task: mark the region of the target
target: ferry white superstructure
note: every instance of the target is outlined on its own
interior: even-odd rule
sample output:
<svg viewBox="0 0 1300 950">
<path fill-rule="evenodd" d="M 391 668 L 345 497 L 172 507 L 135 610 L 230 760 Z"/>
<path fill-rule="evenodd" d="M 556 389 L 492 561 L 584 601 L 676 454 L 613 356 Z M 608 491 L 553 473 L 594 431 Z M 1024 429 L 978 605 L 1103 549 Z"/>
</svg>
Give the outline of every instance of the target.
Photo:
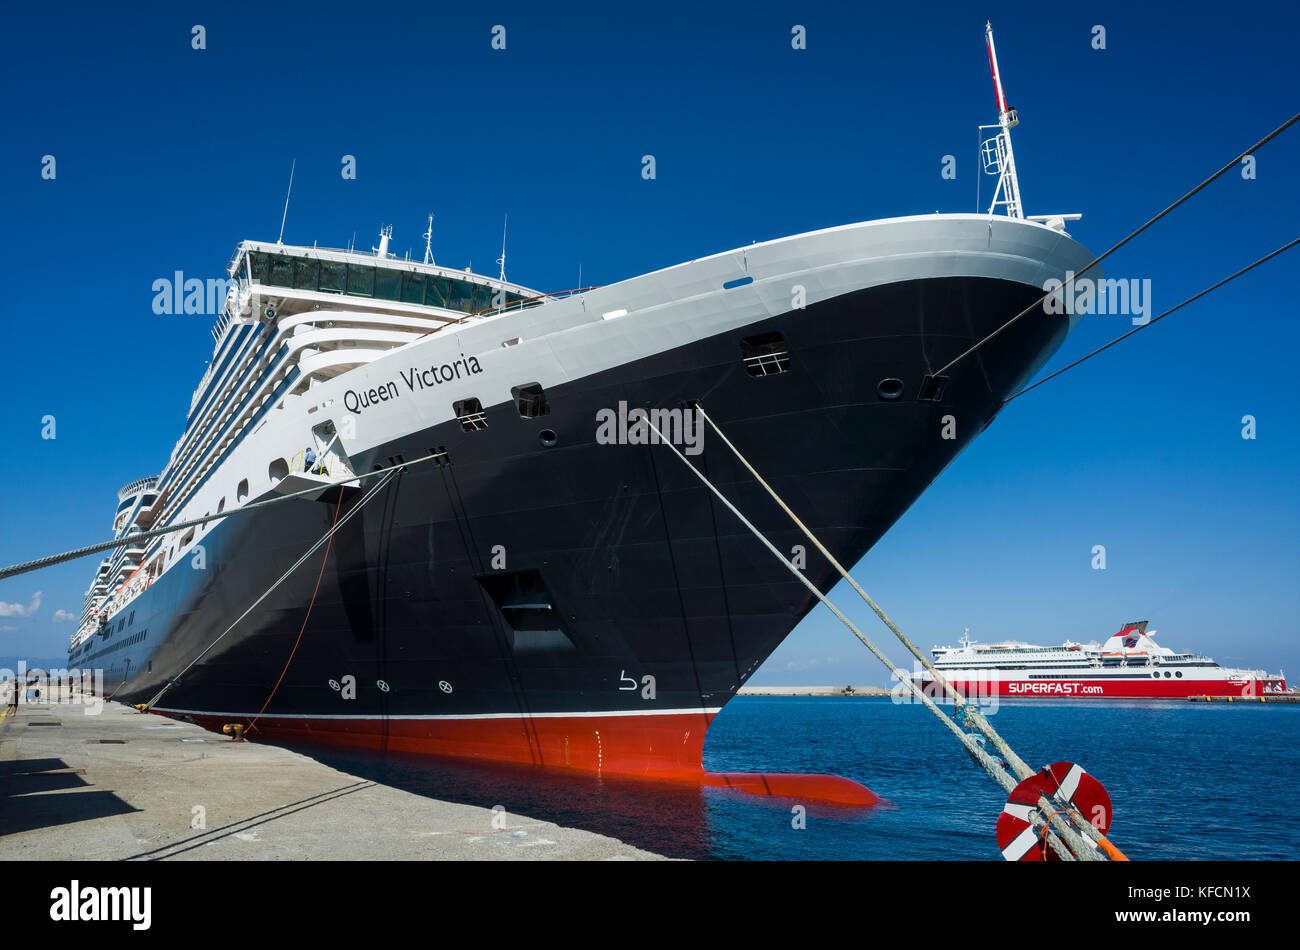
<svg viewBox="0 0 1300 950">
<path fill-rule="evenodd" d="M 1263 670 L 1224 668 L 1208 657 L 1176 651 L 1157 644 L 1146 620 L 1126 624 L 1102 644 L 1084 644 L 1068 641 L 1054 648 L 1013 640 L 984 644 L 971 641 L 968 630 L 956 646 L 936 646 L 931 650 L 934 667 L 965 695 L 1037 698 L 1182 698 L 1195 695 L 1251 697 L 1287 692 L 1284 674 L 1269 675 Z M 934 681 L 927 670 L 918 677 L 926 684 Z"/>
</svg>

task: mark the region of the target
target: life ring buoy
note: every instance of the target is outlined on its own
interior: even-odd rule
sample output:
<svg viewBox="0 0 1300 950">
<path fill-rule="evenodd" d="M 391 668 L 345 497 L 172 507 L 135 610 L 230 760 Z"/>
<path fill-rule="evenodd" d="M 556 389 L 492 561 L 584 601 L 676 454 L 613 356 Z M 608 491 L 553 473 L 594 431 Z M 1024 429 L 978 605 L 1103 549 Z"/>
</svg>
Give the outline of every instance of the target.
<svg viewBox="0 0 1300 950">
<path fill-rule="evenodd" d="M 1020 782 L 1011 793 L 996 825 L 997 842 L 1003 857 L 1009 861 L 1051 861 L 1060 859 L 1053 849 L 1046 846 L 1038 829 L 1034 827 L 1030 817 L 1035 811 L 1041 795 L 1058 804 L 1062 811 L 1075 810 L 1104 836 L 1109 830 L 1112 818 L 1111 800 L 1103 785 L 1076 763 L 1057 762 Z"/>
</svg>

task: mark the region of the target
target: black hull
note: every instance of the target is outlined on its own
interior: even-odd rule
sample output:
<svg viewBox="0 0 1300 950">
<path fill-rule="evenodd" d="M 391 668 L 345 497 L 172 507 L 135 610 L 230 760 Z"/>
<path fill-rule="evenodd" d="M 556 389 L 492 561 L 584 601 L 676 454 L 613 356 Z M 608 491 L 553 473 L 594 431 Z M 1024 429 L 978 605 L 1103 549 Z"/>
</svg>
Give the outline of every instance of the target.
<svg viewBox="0 0 1300 950">
<path fill-rule="evenodd" d="M 855 564 L 993 416 L 1006 396 L 1055 351 L 1067 332 L 1066 317 L 1032 314 L 952 369 L 940 402 L 919 399 L 921 380 L 1042 295 L 1035 287 L 992 279 L 940 278 L 881 286 L 836 298 L 548 390 L 549 415 L 522 420 L 512 402 L 487 407 L 488 428 L 467 433 L 453 420 L 352 458 L 358 472 L 446 447 L 445 462 L 422 462 L 401 473 L 335 535 L 322 573 L 318 552 L 193 667 L 184 669 L 332 525 L 333 501 L 292 500 L 220 522 L 202 537 L 204 566 L 174 565 L 131 605 L 132 623 L 71 656 L 70 666 L 104 666 L 107 688 L 128 704 L 148 701 L 173 677 L 180 678 L 157 705 L 178 714 L 249 717 L 266 706 L 267 724 L 290 718 L 369 722 L 371 744 L 385 746 L 392 722 L 403 717 L 519 717 L 688 711 L 708 717 L 726 702 L 817 602 L 663 445 L 597 444 L 595 414 L 620 405 L 671 408 L 696 399 L 842 563 Z M 838 577 L 711 431 L 694 463 L 784 552 L 806 547 L 806 575 L 824 592 Z M 780 332 L 790 348 L 789 372 L 751 377 L 740 360 L 740 338 Z M 539 623 L 539 609 L 510 607 L 520 597 L 548 600 L 561 624 Z M 877 385 L 890 377 L 904 382 L 901 397 L 882 399 Z M 311 615 L 286 672 L 309 602 Z M 955 438 L 944 438 L 945 416 L 954 417 Z M 554 432 L 556 445 L 543 445 L 541 430 Z M 356 698 L 343 697 L 352 676 Z"/>
</svg>

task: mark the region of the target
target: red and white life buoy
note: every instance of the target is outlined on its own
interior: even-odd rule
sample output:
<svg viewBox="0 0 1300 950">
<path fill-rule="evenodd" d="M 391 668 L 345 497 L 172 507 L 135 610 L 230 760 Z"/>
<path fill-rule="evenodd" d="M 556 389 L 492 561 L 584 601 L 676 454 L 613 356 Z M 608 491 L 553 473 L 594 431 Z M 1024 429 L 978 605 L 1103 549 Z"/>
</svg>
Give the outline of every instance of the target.
<svg viewBox="0 0 1300 950">
<path fill-rule="evenodd" d="M 1109 829 L 1112 817 L 1111 800 L 1104 787 L 1078 764 L 1059 761 L 1020 782 L 1011 793 L 996 825 L 997 840 L 1003 856 L 1007 861 L 1027 861 L 1060 860 L 1054 850 L 1046 846 L 1039 832 L 1029 820 L 1041 795 L 1055 802 L 1061 811 L 1076 810 L 1104 836 Z"/>
</svg>

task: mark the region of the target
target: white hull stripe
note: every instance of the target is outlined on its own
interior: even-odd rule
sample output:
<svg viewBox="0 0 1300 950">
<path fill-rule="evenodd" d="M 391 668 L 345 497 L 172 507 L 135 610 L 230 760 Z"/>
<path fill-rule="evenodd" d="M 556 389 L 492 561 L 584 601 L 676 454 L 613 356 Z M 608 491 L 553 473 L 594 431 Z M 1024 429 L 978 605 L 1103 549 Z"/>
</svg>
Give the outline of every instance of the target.
<svg viewBox="0 0 1300 950">
<path fill-rule="evenodd" d="M 626 717 L 637 717 L 698 714 L 715 715 L 722 710 L 720 706 L 703 708 L 635 711 L 610 711 L 509 713 L 450 715 L 345 715 L 318 713 L 262 713 L 259 718 L 272 719 L 353 720 L 362 721 L 405 720 L 461 720 Z M 194 710 L 154 707 L 157 712 L 182 715 L 250 718 L 259 714 L 247 712 Z"/>
<path fill-rule="evenodd" d="M 1002 809 L 1005 813 L 1031 824 L 1031 817 L 1037 807 L 1032 805 L 1010 802 Z"/>
<path fill-rule="evenodd" d="M 1073 806 L 1080 779 L 1085 770 L 1075 763 L 1068 771 L 1061 784 L 1058 793 L 1061 798 Z"/>
<path fill-rule="evenodd" d="M 1010 842 L 1002 851 L 1003 857 L 1009 861 L 1019 861 L 1033 848 L 1039 844 L 1039 836 L 1036 830 L 1031 826 L 1025 829 Z"/>
</svg>

